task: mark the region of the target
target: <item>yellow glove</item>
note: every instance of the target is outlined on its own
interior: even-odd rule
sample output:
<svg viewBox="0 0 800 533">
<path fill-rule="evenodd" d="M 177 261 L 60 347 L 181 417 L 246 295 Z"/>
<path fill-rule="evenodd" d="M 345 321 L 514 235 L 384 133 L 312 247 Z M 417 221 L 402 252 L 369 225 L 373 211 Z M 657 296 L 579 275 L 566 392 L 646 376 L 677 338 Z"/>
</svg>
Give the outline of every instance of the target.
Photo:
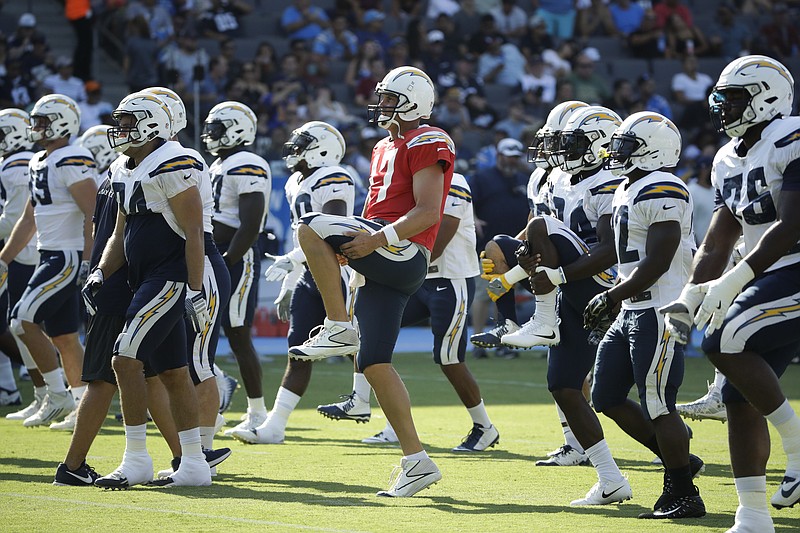
<svg viewBox="0 0 800 533">
<path fill-rule="evenodd" d="M 492 259 L 486 257 L 485 250 L 480 253 L 481 272 L 482 271 L 481 277 L 485 279 L 490 281 L 498 276 L 498 274 L 493 274 L 495 265 Z"/>
<path fill-rule="evenodd" d="M 491 300 L 495 302 L 509 291 L 513 287 L 513 283 L 509 283 L 504 275 L 494 275 L 493 279 L 489 283 L 487 289 L 488 294 Z"/>
</svg>

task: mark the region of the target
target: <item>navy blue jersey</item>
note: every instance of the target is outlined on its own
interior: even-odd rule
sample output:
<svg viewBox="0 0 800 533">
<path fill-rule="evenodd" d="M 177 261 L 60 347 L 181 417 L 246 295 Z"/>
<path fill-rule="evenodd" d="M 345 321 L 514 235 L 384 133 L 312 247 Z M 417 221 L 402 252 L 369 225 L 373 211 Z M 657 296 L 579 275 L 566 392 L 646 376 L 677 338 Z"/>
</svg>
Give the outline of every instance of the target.
<svg viewBox="0 0 800 533">
<path fill-rule="evenodd" d="M 93 270 L 99 262 L 107 242 L 114 231 L 118 211 L 118 207 L 109 178 L 105 178 L 97 194 L 95 211 L 93 215 L 95 238 L 90 261 L 90 266 Z M 101 289 L 96 296 L 96 301 L 99 313 L 104 314 L 124 316 L 133 296 L 127 282 L 128 271 L 127 263 L 106 279 Z"/>
</svg>

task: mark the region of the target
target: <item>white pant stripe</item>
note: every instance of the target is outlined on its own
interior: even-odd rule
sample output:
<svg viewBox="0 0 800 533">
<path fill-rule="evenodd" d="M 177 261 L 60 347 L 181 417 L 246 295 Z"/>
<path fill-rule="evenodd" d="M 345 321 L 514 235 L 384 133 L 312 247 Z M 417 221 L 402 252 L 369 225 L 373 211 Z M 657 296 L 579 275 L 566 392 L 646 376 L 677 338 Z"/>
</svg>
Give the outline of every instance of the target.
<svg viewBox="0 0 800 533">
<path fill-rule="evenodd" d="M 669 375 L 674 358 L 674 340 L 666 330 L 662 320 L 657 320 L 659 337 L 660 341 L 654 348 L 655 352 L 645 381 L 646 391 L 646 407 L 651 420 L 669 413 L 665 399 L 666 388 Z"/>
<path fill-rule="evenodd" d="M 254 282 L 255 269 L 254 268 L 254 254 L 252 248 L 247 250 L 242 259 L 242 274 L 239 279 L 238 283 L 232 292 L 228 310 L 230 325 L 234 328 L 243 326 L 245 322 L 247 312 L 248 302 Z"/>
<path fill-rule="evenodd" d="M 65 260 L 64 265 L 57 274 L 50 278 L 45 282 L 40 284 L 36 289 L 26 292 L 20 300 L 17 315 L 17 319 L 29 322 L 33 322 L 35 316 L 42 305 L 61 290 L 67 284 L 74 283 L 78 274 L 80 259 L 77 251 L 64 251 Z"/>
<path fill-rule="evenodd" d="M 211 320 L 207 325 L 204 331 L 195 335 L 190 359 L 195 373 L 201 382 L 214 377 L 213 367 L 210 363 L 209 352 L 209 343 L 213 326 L 216 322 L 220 320 L 220 313 L 221 303 L 219 299 L 219 291 L 213 268 L 209 258 L 206 255 L 204 270 L 203 287 L 206 295 L 207 307 Z M 193 330 L 187 331 L 187 335 L 194 334 Z"/>
<path fill-rule="evenodd" d="M 440 359 L 442 365 L 459 364 L 458 355 L 460 342 L 465 330 L 468 298 L 468 293 L 466 279 L 441 279 L 440 282 L 448 282 L 453 286 L 455 294 L 455 301 L 450 324 L 442 342 L 440 350 Z"/>
<path fill-rule="evenodd" d="M 158 294 L 139 310 L 134 318 L 120 335 L 118 354 L 125 357 L 136 358 L 142 342 L 158 321 L 159 317 L 179 303 L 183 304 L 182 296 L 184 283 L 171 281 L 166 281 Z"/>
</svg>

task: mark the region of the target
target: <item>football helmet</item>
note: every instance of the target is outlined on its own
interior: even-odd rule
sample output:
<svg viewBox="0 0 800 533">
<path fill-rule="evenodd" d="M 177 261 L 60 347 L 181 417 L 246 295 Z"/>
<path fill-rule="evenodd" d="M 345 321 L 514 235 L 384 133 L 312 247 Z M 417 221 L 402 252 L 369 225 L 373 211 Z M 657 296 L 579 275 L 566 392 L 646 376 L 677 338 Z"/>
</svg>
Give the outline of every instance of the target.
<svg viewBox="0 0 800 533">
<path fill-rule="evenodd" d="M 112 148 L 109 143 L 108 136 L 108 132 L 111 127 L 107 125 L 98 125 L 90 128 L 85 131 L 78 140 L 77 144 L 87 149 L 92 153 L 98 168 L 102 171 L 108 168 L 117 157 L 117 153 Z"/>
<path fill-rule="evenodd" d="M 75 101 L 66 95 L 56 94 L 50 94 L 39 99 L 30 112 L 31 127 L 28 131 L 29 141 L 34 142 L 43 140 L 65 138 L 77 134 L 80 127 L 80 111 Z"/>
<path fill-rule="evenodd" d="M 792 75 L 784 65 L 770 57 L 758 55 L 751 55 L 736 59 L 727 65 L 720 75 L 719 79 L 708 99 L 712 124 L 720 132 L 724 132 L 731 138 L 741 137 L 749 127 L 768 121 L 779 115 L 787 116 L 791 114 L 794 95 L 794 81 Z"/>
<path fill-rule="evenodd" d="M 119 124 L 110 128 L 107 133 L 109 144 L 115 151 L 123 153 L 130 147 L 139 147 L 156 138 L 168 139 L 172 137 L 172 115 L 165 102 L 152 94 L 143 92 L 136 92 L 123 99 L 112 114 L 112 118 Z M 118 123 L 127 115 L 133 115 L 134 122 L 123 126 Z"/>
<path fill-rule="evenodd" d="M 293 131 L 289 139 L 283 146 L 282 156 L 288 168 L 292 171 L 300 161 L 305 161 L 309 169 L 335 165 L 339 164 L 345 154 L 346 144 L 343 136 L 338 130 L 329 124 L 321 121 L 311 121 Z"/>
<path fill-rule="evenodd" d="M 0 156 L 5 156 L 20 150 L 31 148 L 33 144 L 28 135 L 28 130 L 30 127 L 30 118 L 27 112 L 20 109 L 11 108 L 0 111 Z"/>
<path fill-rule="evenodd" d="M 555 153 L 559 148 L 558 136 L 574 113 L 581 108 L 588 107 L 586 103 L 579 101 L 566 101 L 556 106 L 550 111 L 543 127 L 537 133 L 532 144 L 528 149 L 528 161 L 535 164 L 541 168 L 558 166 L 559 160 L 555 157 Z"/>
<path fill-rule="evenodd" d="M 399 101 L 393 106 L 381 105 L 380 101 L 377 105 L 368 105 L 369 120 L 384 129 L 388 129 L 391 124 L 398 124 L 397 119 L 408 121 L 430 118 L 435 100 L 435 91 L 433 83 L 429 76 L 420 69 L 409 66 L 402 66 L 391 70 L 376 87 L 375 91 L 379 99 L 386 94 L 395 95 Z"/>
<path fill-rule="evenodd" d="M 604 167 L 616 175 L 625 175 L 635 168 L 647 171 L 652 171 L 676 166 L 679 160 L 681 151 L 681 135 L 675 125 L 666 117 L 654 112 L 638 112 L 626 118 L 612 135 L 608 150 L 603 155 L 605 159 Z"/>
<path fill-rule="evenodd" d="M 613 111 L 608 108 L 600 106 L 590 106 L 577 108 L 559 135 L 559 147 L 556 153 L 559 157 L 562 170 L 572 175 L 599 167 L 603 161 L 600 155 L 601 150 L 607 150 L 612 135 L 621 124 L 621 118 Z"/>
<path fill-rule="evenodd" d="M 187 114 L 185 105 L 180 96 L 174 91 L 168 88 L 162 87 L 149 87 L 142 91 L 156 96 L 163 101 L 168 106 L 172 116 L 173 123 L 170 138 L 174 137 L 187 126 Z"/>
<path fill-rule="evenodd" d="M 227 101 L 218 104 L 211 109 L 205 121 L 201 137 L 207 151 L 216 156 L 220 149 L 229 149 L 239 145 L 250 145 L 255 143 L 257 118 L 254 112 L 247 105 L 233 101 Z"/>
</svg>

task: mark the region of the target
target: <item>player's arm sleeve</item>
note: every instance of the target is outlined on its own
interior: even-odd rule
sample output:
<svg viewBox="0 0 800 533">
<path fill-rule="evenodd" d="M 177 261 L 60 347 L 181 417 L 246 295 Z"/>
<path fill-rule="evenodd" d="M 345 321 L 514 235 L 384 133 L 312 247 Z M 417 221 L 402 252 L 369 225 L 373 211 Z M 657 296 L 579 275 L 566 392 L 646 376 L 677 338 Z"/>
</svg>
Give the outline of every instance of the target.
<svg viewBox="0 0 800 533">
<path fill-rule="evenodd" d="M 472 199 L 471 192 L 468 188 L 452 183 L 445 200 L 445 204 L 443 214 L 462 220 L 472 211 Z"/>
<path fill-rule="evenodd" d="M 340 171 L 335 171 L 318 178 L 316 182 L 311 187 L 311 195 L 320 205 L 324 205 L 329 202 L 338 200 L 347 203 L 350 199 L 354 198 L 355 190 L 355 184 L 351 175 L 343 169 Z"/>
<path fill-rule="evenodd" d="M 189 155 L 181 155 L 163 162 L 149 173 L 149 177 L 155 180 L 159 187 L 167 198 L 172 198 L 194 186 L 198 188 L 205 167 L 204 163 Z"/>
<path fill-rule="evenodd" d="M 241 165 L 230 169 L 227 173 L 225 178 L 227 182 L 232 183 L 237 195 L 241 195 L 258 192 L 263 193 L 268 199 L 271 188 L 271 173 L 268 165 L 265 161 L 262 165 L 253 163 Z"/>
<path fill-rule="evenodd" d="M 97 167 L 95 162 L 91 157 L 79 155 L 68 156 L 57 162 L 55 166 L 58 170 L 58 177 L 64 187 L 68 188 L 81 181 L 88 179 L 96 180 Z"/>
<path fill-rule="evenodd" d="M 442 131 L 432 130 L 418 135 L 409 141 L 407 145 L 410 170 L 413 175 L 423 169 L 434 165 L 438 163 L 442 165 L 444 171 L 446 171 L 454 165 L 455 159 L 455 145 L 448 135 Z"/>
<path fill-rule="evenodd" d="M 645 187 L 636 196 L 633 207 L 649 225 L 660 222 L 673 221 L 682 222 L 685 212 L 689 207 L 690 192 L 683 185 L 672 182 L 656 182 Z"/>
</svg>

